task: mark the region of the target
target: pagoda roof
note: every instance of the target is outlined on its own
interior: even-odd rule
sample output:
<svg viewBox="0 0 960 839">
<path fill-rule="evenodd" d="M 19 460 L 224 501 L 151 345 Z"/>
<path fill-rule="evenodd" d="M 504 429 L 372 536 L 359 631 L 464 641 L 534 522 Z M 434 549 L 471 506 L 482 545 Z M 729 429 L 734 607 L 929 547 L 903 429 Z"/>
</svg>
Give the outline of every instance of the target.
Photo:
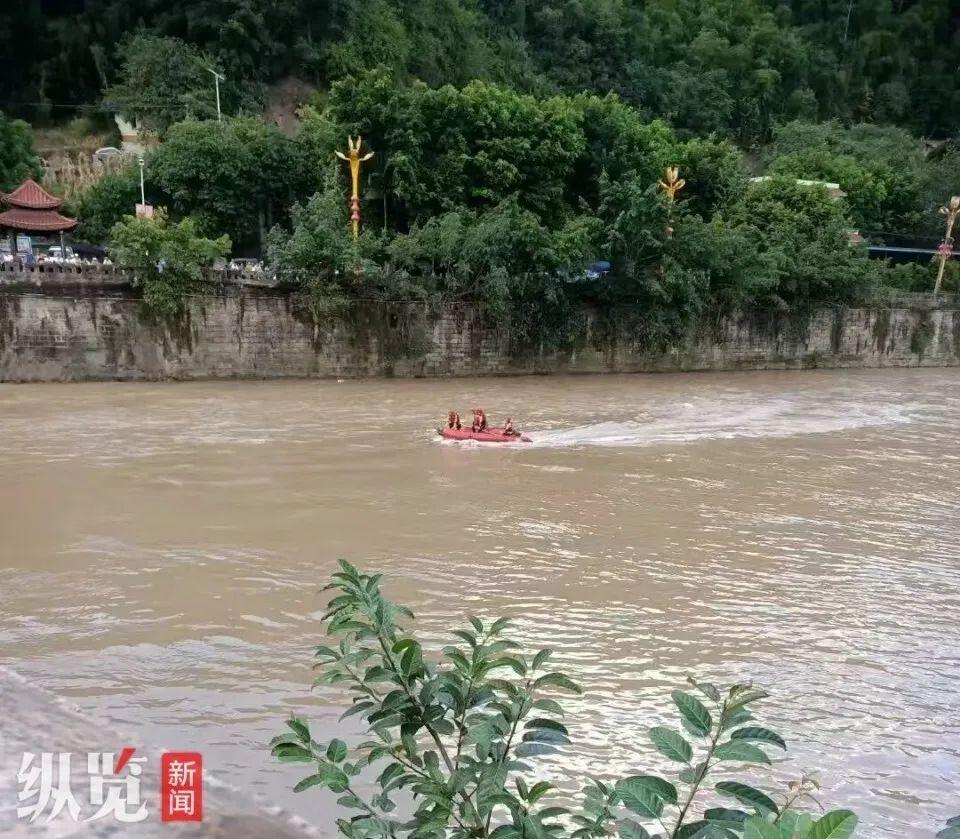
<svg viewBox="0 0 960 839">
<path fill-rule="evenodd" d="M 30 210 L 56 210 L 62 205 L 62 200 L 52 195 L 42 188 L 35 180 L 27 178 L 14 192 L 3 195 L 3 203 L 15 208 Z"/>
<path fill-rule="evenodd" d="M 15 207 L 0 214 L 0 228 L 10 228 L 30 232 L 54 232 L 70 230 L 77 226 L 78 221 L 64 216 L 52 209 L 23 209 Z"/>
</svg>

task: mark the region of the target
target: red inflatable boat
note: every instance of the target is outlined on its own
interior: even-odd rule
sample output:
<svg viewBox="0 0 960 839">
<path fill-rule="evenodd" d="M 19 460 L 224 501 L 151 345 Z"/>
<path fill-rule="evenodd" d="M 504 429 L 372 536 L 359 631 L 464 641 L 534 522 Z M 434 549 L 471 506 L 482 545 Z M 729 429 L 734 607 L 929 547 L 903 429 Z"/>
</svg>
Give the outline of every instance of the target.
<svg viewBox="0 0 960 839">
<path fill-rule="evenodd" d="M 459 430 L 446 427 L 438 429 L 438 433 L 446 439 L 455 440 L 472 440 L 487 443 L 505 443 L 532 442 L 530 438 L 520 434 L 505 435 L 502 428 L 491 427 L 482 432 L 474 432 L 468 428 L 463 428 Z"/>
</svg>

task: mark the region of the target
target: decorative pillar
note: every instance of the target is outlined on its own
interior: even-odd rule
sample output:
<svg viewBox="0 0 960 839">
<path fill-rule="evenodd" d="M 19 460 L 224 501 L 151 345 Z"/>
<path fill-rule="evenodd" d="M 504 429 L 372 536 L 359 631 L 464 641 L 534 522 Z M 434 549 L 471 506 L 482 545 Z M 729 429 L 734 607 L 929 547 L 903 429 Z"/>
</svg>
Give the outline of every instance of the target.
<svg viewBox="0 0 960 839">
<path fill-rule="evenodd" d="M 349 163 L 352 183 L 352 193 L 350 201 L 350 217 L 354 239 L 358 238 L 361 218 L 360 213 L 359 182 L 360 169 L 362 164 L 372 158 L 374 154 L 372 151 L 361 157 L 360 153 L 362 140 L 359 135 L 354 142 L 354 138 L 348 136 L 348 151 L 346 155 L 338 151 L 334 152 L 339 158 Z"/>
<path fill-rule="evenodd" d="M 947 223 L 945 237 L 938 248 L 939 266 L 934 291 L 935 296 L 939 294 L 947 260 L 953 255 L 953 247 L 954 241 L 952 233 L 957 216 L 960 212 L 960 196 L 952 196 L 948 204 L 940 208 L 939 212 L 946 216 Z"/>
</svg>

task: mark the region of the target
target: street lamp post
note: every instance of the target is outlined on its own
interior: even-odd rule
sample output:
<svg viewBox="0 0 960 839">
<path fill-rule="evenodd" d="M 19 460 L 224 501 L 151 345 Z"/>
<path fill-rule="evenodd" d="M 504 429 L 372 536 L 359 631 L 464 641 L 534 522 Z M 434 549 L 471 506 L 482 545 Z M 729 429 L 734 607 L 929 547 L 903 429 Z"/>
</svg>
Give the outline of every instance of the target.
<svg viewBox="0 0 960 839">
<path fill-rule="evenodd" d="M 141 205 L 146 205 L 145 194 L 144 167 L 144 160 L 143 156 L 139 156 L 138 161 L 140 173 L 141 201 Z"/>
<path fill-rule="evenodd" d="M 952 256 L 954 242 L 952 233 L 955 221 L 960 211 L 960 196 L 952 196 L 946 206 L 940 208 L 940 213 L 946 216 L 947 224 L 944 239 L 938 248 L 939 266 L 934 291 L 935 296 L 939 294 L 947 260 Z"/>
<path fill-rule="evenodd" d="M 219 82 L 226 78 L 212 68 L 205 68 L 212 73 L 215 79 L 216 103 L 218 123 L 222 121 L 219 88 Z"/>
</svg>

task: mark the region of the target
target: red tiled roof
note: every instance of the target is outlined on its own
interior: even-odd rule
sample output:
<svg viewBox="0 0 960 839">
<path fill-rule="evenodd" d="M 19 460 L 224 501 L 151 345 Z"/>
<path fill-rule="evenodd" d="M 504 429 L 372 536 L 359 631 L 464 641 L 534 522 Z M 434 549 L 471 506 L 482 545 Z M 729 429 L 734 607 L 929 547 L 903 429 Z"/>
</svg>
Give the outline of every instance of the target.
<svg viewBox="0 0 960 839">
<path fill-rule="evenodd" d="M 65 231 L 73 229 L 79 223 L 75 220 L 68 218 L 51 209 L 25 209 L 15 208 L 0 213 L 0 228 L 9 228 L 31 232 Z"/>
<path fill-rule="evenodd" d="M 30 210 L 43 210 L 58 209 L 63 201 L 50 194 L 32 179 L 27 179 L 14 191 L 3 196 L 3 202 L 13 207 Z"/>
</svg>

